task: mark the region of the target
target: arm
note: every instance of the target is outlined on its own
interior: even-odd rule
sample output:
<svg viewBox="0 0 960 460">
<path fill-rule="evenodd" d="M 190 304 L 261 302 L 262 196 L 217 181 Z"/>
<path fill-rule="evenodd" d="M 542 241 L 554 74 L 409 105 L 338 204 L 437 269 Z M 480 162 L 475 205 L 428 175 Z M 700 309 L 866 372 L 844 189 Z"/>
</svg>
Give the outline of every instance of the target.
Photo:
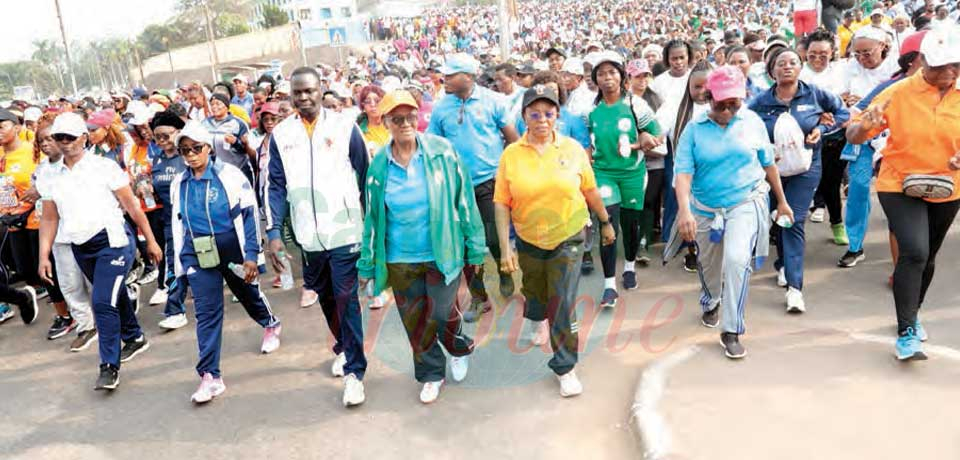
<svg viewBox="0 0 960 460">
<path fill-rule="evenodd" d="M 794 215 L 785 197 L 779 173 L 775 164 L 771 164 L 771 165 L 764 167 L 767 182 L 771 185 L 773 193 L 778 202 L 777 217 L 785 216 L 789 217 L 790 221 L 794 223 Z"/>
<path fill-rule="evenodd" d="M 163 255 L 159 247 L 153 234 L 148 220 L 141 208 L 139 200 L 134 195 L 129 185 L 117 189 L 113 192 L 120 205 L 139 229 L 144 236 L 147 242 L 147 251 L 150 259 L 155 263 L 159 263 Z"/>
<path fill-rule="evenodd" d="M 267 184 L 264 201 L 266 221 L 266 231 L 270 252 L 271 264 L 277 273 L 284 272 L 283 263 L 278 255 L 284 248 L 281 238 L 281 229 L 288 210 L 287 195 L 287 185 L 284 168 L 277 144 L 275 136 L 271 136 L 269 148 L 269 159 L 267 173 Z"/>
<path fill-rule="evenodd" d="M 53 271 L 50 259 L 51 250 L 57 233 L 60 218 L 58 210 L 54 201 L 50 200 L 43 200 L 38 203 L 42 208 L 42 213 L 39 232 L 39 274 L 42 280 L 53 286 Z"/>
<path fill-rule="evenodd" d="M 519 135 L 515 127 L 511 125 L 507 125 L 500 129 L 508 145 L 514 143 L 519 139 Z"/>
<path fill-rule="evenodd" d="M 360 196 L 361 208 L 364 208 L 366 199 L 365 194 L 367 169 L 368 171 L 370 156 L 361 132 L 359 128 L 355 124 L 351 137 L 349 147 L 349 158 L 356 175 Z"/>
<path fill-rule="evenodd" d="M 495 217 L 497 233 L 501 249 L 501 271 L 508 274 L 517 271 L 519 268 L 518 260 L 509 243 L 509 230 L 511 221 L 510 214 L 511 210 L 509 206 L 505 204 L 497 202 L 495 204 Z"/>
<path fill-rule="evenodd" d="M 884 113 L 890 102 L 890 98 L 880 99 L 885 95 L 881 95 L 868 109 L 855 118 L 853 122 L 848 125 L 846 132 L 846 137 L 848 142 L 854 144 L 863 144 L 882 132 L 886 128 L 887 124 Z"/>
</svg>

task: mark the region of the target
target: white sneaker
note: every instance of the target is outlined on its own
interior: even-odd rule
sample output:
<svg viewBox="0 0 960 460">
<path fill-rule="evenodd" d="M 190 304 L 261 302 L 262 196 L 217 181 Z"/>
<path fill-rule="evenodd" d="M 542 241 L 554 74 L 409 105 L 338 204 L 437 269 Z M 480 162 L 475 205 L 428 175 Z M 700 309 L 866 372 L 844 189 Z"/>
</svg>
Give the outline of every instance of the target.
<svg viewBox="0 0 960 460">
<path fill-rule="evenodd" d="M 434 402 L 438 398 L 441 388 L 444 383 L 443 378 L 439 381 L 429 382 L 424 383 L 420 395 L 420 399 L 423 404 L 429 404 Z"/>
<path fill-rule="evenodd" d="M 389 294 L 386 292 L 382 292 L 381 294 L 372 298 L 368 308 L 373 309 L 371 310 L 381 309 L 388 305 L 389 301 Z"/>
<path fill-rule="evenodd" d="M 224 392 L 226 387 L 221 378 L 214 378 L 211 373 L 206 373 L 202 378 L 200 386 L 192 396 L 190 400 L 196 404 L 207 403 Z"/>
<path fill-rule="evenodd" d="M 560 393 L 562 397 L 570 397 L 580 395 L 583 390 L 582 384 L 577 377 L 574 370 L 573 370 L 563 375 L 557 377 L 560 383 Z"/>
<path fill-rule="evenodd" d="M 343 398 L 342 400 L 345 407 L 357 406 L 361 404 L 365 401 L 364 384 L 355 375 L 351 373 L 344 378 L 344 387 Z"/>
<path fill-rule="evenodd" d="M 154 305 L 165 304 L 168 299 L 168 294 L 166 289 L 157 289 L 154 293 L 149 300 L 149 305 Z"/>
<path fill-rule="evenodd" d="M 145 272 L 137 279 L 136 283 L 141 285 L 145 285 L 156 281 L 159 276 L 158 268 L 154 267 L 150 270 Z"/>
<path fill-rule="evenodd" d="M 801 313 L 805 312 L 805 304 L 801 290 L 791 287 L 786 291 L 786 302 L 787 306 L 786 309 L 788 313 Z"/>
<path fill-rule="evenodd" d="M 333 377 L 344 377 L 344 368 L 346 361 L 345 355 L 342 351 L 341 353 L 337 355 L 333 361 L 332 365 L 331 370 Z"/>
<path fill-rule="evenodd" d="M 277 350 L 280 345 L 280 337 L 282 330 L 282 326 L 278 325 L 277 326 L 265 328 L 262 341 L 261 352 L 264 354 L 268 354 Z"/>
<path fill-rule="evenodd" d="M 468 356 L 464 356 L 460 357 L 452 357 L 450 365 L 451 369 L 451 373 L 452 377 L 455 382 L 460 382 L 464 380 L 467 374 L 468 370 Z"/>
<path fill-rule="evenodd" d="M 777 285 L 780 287 L 786 287 L 788 284 L 785 273 L 785 268 L 781 268 L 778 272 L 777 281 Z"/>
<path fill-rule="evenodd" d="M 141 287 L 135 283 L 131 285 L 127 286 L 128 294 L 131 304 L 133 310 L 135 315 L 139 313 L 140 305 L 140 299 Z"/>
<path fill-rule="evenodd" d="M 820 223 L 824 222 L 825 218 L 825 208 L 816 208 L 810 215 L 810 221 L 816 223 Z"/>
<path fill-rule="evenodd" d="M 549 339 L 549 330 L 547 321 L 534 321 L 530 319 L 526 320 L 529 332 L 529 341 L 535 346 L 540 346 L 546 343 Z"/>
<path fill-rule="evenodd" d="M 168 317 L 158 323 L 159 327 L 169 330 L 175 330 L 183 327 L 187 325 L 188 321 L 185 314 L 177 314 Z"/>
</svg>

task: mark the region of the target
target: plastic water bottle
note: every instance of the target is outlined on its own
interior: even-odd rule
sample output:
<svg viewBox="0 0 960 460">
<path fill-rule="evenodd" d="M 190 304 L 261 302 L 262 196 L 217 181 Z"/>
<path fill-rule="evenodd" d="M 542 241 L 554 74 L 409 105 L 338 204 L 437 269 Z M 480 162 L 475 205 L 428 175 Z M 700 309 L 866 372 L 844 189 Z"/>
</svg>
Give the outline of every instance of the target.
<svg viewBox="0 0 960 460">
<path fill-rule="evenodd" d="M 234 275 L 235 275 L 241 279 L 245 279 L 246 275 L 246 272 L 243 266 L 239 264 L 232 262 L 228 264 L 228 269 L 232 271 Z"/>
<path fill-rule="evenodd" d="M 281 289 L 285 291 L 293 289 L 294 283 L 290 258 L 285 251 L 281 251 L 277 254 L 283 266 L 283 270 L 280 275 L 281 281 Z"/>
<path fill-rule="evenodd" d="M 777 218 L 776 222 L 780 227 L 784 228 L 788 228 L 792 227 L 793 223 L 791 219 L 787 216 L 786 215 L 782 215 Z"/>
</svg>

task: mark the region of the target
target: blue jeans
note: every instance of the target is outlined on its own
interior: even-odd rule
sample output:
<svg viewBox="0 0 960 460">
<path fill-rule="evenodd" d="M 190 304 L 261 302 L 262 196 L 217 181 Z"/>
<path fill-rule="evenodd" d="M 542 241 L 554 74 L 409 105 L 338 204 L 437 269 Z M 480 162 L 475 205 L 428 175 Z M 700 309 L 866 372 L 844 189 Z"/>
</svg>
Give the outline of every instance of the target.
<svg viewBox="0 0 960 460">
<path fill-rule="evenodd" d="M 864 240 L 868 230 L 869 218 L 871 209 L 870 188 L 873 172 L 872 158 L 874 150 L 865 144 L 861 149 L 859 155 L 855 161 L 849 163 L 849 187 L 845 219 L 847 233 L 849 240 L 849 251 L 856 252 L 862 250 Z"/>
<path fill-rule="evenodd" d="M 788 203 L 794 214 L 795 223 L 789 228 L 782 228 L 774 225 L 778 257 L 774 265 L 777 270 L 784 267 L 788 286 L 801 290 L 803 286 L 803 273 L 805 242 L 805 232 L 804 225 L 814 193 L 820 182 L 822 171 L 822 165 L 820 155 L 815 153 L 809 170 L 803 174 L 781 178 L 785 196 Z M 776 209 L 776 198 L 771 195 L 771 208 Z"/>
</svg>

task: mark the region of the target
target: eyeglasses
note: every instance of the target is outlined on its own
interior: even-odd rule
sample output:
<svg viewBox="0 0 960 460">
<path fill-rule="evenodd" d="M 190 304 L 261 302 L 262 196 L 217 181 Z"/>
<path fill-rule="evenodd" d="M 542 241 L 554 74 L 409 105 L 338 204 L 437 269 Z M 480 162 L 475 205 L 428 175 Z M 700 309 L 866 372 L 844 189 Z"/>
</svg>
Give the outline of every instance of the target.
<svg viewBox="0 0 960 460">
<path fill-rule="evenodd" d="M 713 108 L 717 113 L 721 113 L 727 111 L 734 114 L 738 112 L 742 105 L 742 103 L 739 99 L 735 101 L 721 102 L 713 102 Z"/>
<path fill-rule="evenodd" d="M 399 127 L 404 126 L 405 122 L 415 127 L 419 119 L 418 114 L 411 114 L 405 115 L 399 115 L 393 116 L 388 118 L 393 124 Z"/>
<path fill-rule="evenodd" d="M 189 156 L 198 155 L 202 153 L 206 144 L 196 144 L 191 147 L 180 147 L 179 150 L 180 154 L 185 157 Z"/>
<path fill-rule="evenodd" d="M 72 143 L 76 141 L 79 137 L 68 134 L 62 133 L 52 134 L 52 137 L 56 142 L 61 143 Z"/>
<path fill-rule="evenodd" d="M 170 139 L 175 136 L 173 134 L 161 133 L 154 133 L 154 139 L 160 141 L 166 141 Z"/>
<path fill-rule="evenodd" d="M 867 50 L 865 50 L 853 51 L 853 55 L 856 57 L 861 57 L 868 56 L 872 54 L 880 48 L 878 45 Z"/>
<path fill-rule="evenodd" d="M 376 106 L 380 101 L 381 100 L 376 98 L 372 99 L 369 98 L 365 100 L 364 99 L 363 104 L 366 106 Z"/>
<path fill-rule="evenodd" d="M 558 115 L 556 112 L 552 111 L 546 112 L 529 112 L 528 115 L 531 120 L 536 122 L 545 121 L 552 121 L 556 119 Z"/>
</svg>

